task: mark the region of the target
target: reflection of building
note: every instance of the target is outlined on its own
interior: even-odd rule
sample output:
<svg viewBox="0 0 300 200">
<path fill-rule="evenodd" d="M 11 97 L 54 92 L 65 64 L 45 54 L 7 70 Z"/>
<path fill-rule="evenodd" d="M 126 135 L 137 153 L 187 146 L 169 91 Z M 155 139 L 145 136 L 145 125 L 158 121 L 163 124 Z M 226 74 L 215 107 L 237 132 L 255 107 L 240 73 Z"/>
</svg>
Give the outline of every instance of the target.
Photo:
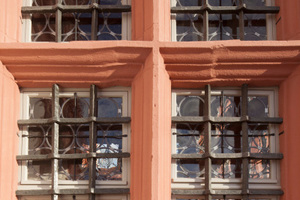
<svg viewBox="0 0 300 200">
<path fill-rule="evenodd" d="M 213 87 L 239 87 L 245 82 L 251 87 L 279 87 L 278 101 L 279 115 L 283 120 L 279 132 L 285 131 L 279 136 L 280 151 L 285 156 L 280 165 L 281 187 L 284 192 L 282 200 L 297 200 L 300 195 L 299 186 L 300 175 L 297 167 L 300 163 L 299 155 L 299 114 L 300 54 L 300 26 L 299 22 L 300 16 L 300 2 L 295 0 L 291 1 L 280 0 L 276 1 L 281 10 L 276 16 L 277 41 L 238 41 L 197 42 L 183 43 L 170 42 L 170 0 L 132 0 L 132 22 L 131 41 L 109 41 L 54 43 L 21 43 L 21 26 L 20 15 L 21 1 L 8 1 L 2 0 L 0 4 L 2 11 L 0 17 L 0 62 L 1 67 L 0 83 L 0 199 L 15 199 L 18 169 L 16 159 L 19 146 L 17 121 L 20 111 L 20 95 L 19 88 L 50 88 L 52 84 L 56 83 L 65 88 L 88 88 L 91 84 L 95 84 L 101 88 L 116 86 L 132 87 L 131 126 L 131 167 L 130 200 L 151 200 L 171 199 L 171 93 L 171 88 L 202 88 L 209 83 Z"/>
</svg>

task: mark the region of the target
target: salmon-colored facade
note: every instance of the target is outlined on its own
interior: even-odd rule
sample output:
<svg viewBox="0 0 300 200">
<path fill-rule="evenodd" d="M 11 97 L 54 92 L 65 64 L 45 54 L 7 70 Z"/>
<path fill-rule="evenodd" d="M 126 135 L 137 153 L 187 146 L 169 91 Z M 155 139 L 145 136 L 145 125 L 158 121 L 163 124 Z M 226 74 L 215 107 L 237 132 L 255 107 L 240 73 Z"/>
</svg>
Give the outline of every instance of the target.
<svg viewBox="0 0 300 200">
<path fill-rule="evenodd" d="M 25 87 L 34 88 L 50 88 L 52 84 L 56 83 L 63 87 L 69 87 L 88 88 L 90 84 L 95 84 L 101 88 L 115 86 L 128 86 L 132 88 L 131 157 L 131 177 L 130 200 L 167 200 L 171 198 L 171 88 L 203 88 L 207 83 L 213 86 L 240 86 L 245 83 L 252 87 L 279 86 L 279 116 L 283 118 L 283 123 L 279 129 L 285 133 L 280 136 L 280 151 L 284 154 L 284 158 L 281 162 L 281 186 L 284 193 L 280 200 L 298 200 L 300 196 L 300 174 L 298 168 L 300 164 L 300 137 L 299 133 L 300 127 L 300 89 L 300 0 L 277 0 L 276 4 L 280 7 L 280 12 L 276 15 L 277 23 L 277 41 L 238 41 L 240 40 L 209 42 L 171 42 L 170 11 L 170 0 L 132 0 L 132 41 L 103 41 L 56 43 L 21 43 L 21 0 L 0 0 L 0 18 L 0 200 L 16 199 L 17 180 L 18 168 L 16 157 L 19 145 L 17 121 L 19 119 L 20 107 L 19 88 Z"/>
</svg>

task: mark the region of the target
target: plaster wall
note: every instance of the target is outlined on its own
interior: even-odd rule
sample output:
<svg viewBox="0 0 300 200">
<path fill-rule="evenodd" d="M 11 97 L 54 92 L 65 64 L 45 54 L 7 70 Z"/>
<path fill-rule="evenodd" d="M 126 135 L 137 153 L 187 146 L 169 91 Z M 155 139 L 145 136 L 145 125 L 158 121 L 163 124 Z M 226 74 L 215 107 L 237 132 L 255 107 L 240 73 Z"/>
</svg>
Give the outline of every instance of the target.
<svg viewBox="0 0 300 200">
<path fill-rule="evenodd" d="M 279 15 L 278 13 L 276 17 L 277 23 L 277 39 L 280 40 L 299 40 L 300 38 L 300 22 L 299 24 L 300 18 L 300 11 L 299 13 L 300 7 L 300 1 L 298 0 L 276 0 L 276 6 L 280 6 L 280 10 Z"/>
<path fill-rule="evenodd" d="M 18 174 L 16 156 L 18 153 L 18 144 L 19 140 L 17 135 L 18 129 L 16 122 L 19 116 L 19 92 L 17 84 L 16 84 L 12 75 L 0 61 L 0 199 L 12 200 L 16 199 L 15 195 L 15 191 L 17 188 L 17 180 Z"/>
<path fill-rule="evenodd" d="M 22 20 L 21 11 L 21 7 L 22 1 L 18 0 L 0 0 L 0 6 L 1 10 L 0 15 L 0 42 L 18 42 L 20 41 L 21 31 L 21 18 Z"/>
<path fill-rule="evenodd" d="M 284 154 L 284 158 L 281 163 L 281 185 L 285 193 L 281 199 L 284 200 L 299 199 L 300 195 L 299 185 L 300 183 L 300 175 L 298 171 L 298 167 L 296 167 L 300 165 L 299 153 L 300 149 L 299 145 L 300 139 L 299 129 L 300 131 L 300 125 L 299 121 L 300 117 L 300 105 L 299 107 L 300 97 L 299 89 L 300 81 L 300 65 L 295 70 L 289 77 L 289 78 L 280 85 L 280 103 L 280 115 L 284 118 L 284 123 L 281 127 L 281 131 L 284 131 L 284 134 L 280 136 L 280 151 Z"/>
</svg>

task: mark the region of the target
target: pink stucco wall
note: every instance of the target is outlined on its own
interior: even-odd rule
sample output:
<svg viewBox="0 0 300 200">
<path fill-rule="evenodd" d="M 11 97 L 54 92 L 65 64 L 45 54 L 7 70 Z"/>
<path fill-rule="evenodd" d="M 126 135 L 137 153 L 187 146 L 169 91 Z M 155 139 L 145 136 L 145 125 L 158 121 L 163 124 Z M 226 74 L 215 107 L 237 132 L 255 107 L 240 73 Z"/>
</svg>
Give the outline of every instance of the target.
<svg viewBox="0 0 300 200">
<path fill-rule="evenodd" d="M 18 174 L 16 156 L 18 153 L 18 128 L 16 122 L 18 118 L 19 114 L 19 92 L 17 84 L 15 82 L 13 77 L 10 72 L 8 72 L 5 66 L 0 62 L 0 160 L 0 199 L 15 199 L 15 193 Z"/>
<path fill-rule="evenodd" d="M 282 186 L 285 194 L 280 200 L 297 200 L 300 195 L 298 188 L 300 177 L 296 167 L 299 163 L 298 154 L 300 150 L 298 131 L 300 127 L 298 122 L 300 110 L 298 87 L 300 83 L 300 41 L 282 41 L 250 42 L 232 41 L 180 43 L 170 42 L 170 17 L 169 0 L 132 0 L 132 41 L 73 42 L 61 44 L 33 44 L 15 43 L 21 40 L 20 0 L 0 0 L 0 7 L 5 11 L 0 13 L 0 173 L 0 199 L 14 199 L 17 185 L 17 164 L 15 160 L 18 145 L 17 128 L 17 121 L 19 114 L 19 96 L 18 87 L 51 87 L 52 83 L 57 83 L 64 87 L 87 87 L 92 83 L 97 85 L 101 88 L 115 86 L 132 86 L 131 185 L 131 200 L 165 200 L 170 199 L 171 189 L 170 173 L 171 165 L 171 88 L 198 88 L 208 84 L 215 86 L 239 86 L 245 82 L 252 86 L 280 86 L 280 116 L 284 118 L 284 122 L 280 129 L 286 132 L 280 136 L 281 151 L 285 155 L 281 165 Z M 277 0 L 276 4 L 281 6 L 281 11 L 277 18 L 282 17 L 276 26 L 279 40 L 300 39 L 299 10 L 300 3 L 296 0 L 292 1 Z"/>
</svg>

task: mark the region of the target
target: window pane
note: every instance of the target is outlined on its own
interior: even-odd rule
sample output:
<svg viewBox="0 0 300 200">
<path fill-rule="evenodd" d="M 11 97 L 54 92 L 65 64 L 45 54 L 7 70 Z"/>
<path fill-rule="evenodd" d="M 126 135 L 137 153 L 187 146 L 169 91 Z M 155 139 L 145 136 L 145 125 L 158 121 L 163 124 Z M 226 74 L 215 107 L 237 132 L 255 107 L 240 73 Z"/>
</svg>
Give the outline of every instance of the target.
<svg viewBox="0 0 300 200">
<path fill-rule="evenodd" d="M 67 41 L 86 40 L 91 40 L 91 21 L 92 15 L 89 13 L 64 13 L 62 19 L 63 20 L 62 27 L 62 41 Z"/>
<path fill-rule="evenodd" d="M 55 14 L 43 14 L 36 13 L 32 14 L 32 22 L 33 26 L 32 27 L 32 41 L 36 42 L 39 41 L 49 41 L 54 42 L 56 33 L 55 30 Z"/>
<path fill-rule="evenodd" d="M 122 98 L 120 97 L 101 97 L 99 98 L 98 99 L 98 117 L 121 117 L 122 115 Z"/>
<path fill-rule="evenodd" d="M 98 21 L 99 25 L 98 27 L 99 29 L 97 34 L 98 40 L 121 40 L 122 38 L 122 13 L 100 13 L 99 16 Z"/>
<path fill-rule="evenodd" d="M 241 146 L 242 139 L 241 141 L 242 131 L 241 124 L 237 123 L 230 123 L 232 124 L 226 123 L 220 123 L 216 124 L 212 124 L 211 137 L 212 135 L 211 142 L 211 152 L 216 153 L 240 153 L 242 145 Z"/>
<path fill-rule="evenodd" d="M 56 0 L 32 0 L 33 4 L 32 2 L 32 6 L 44 6 L 55 5 L 56 4 Z"/>
<path fill-rule="evenodd" d="M 212 96 L 211 99 L 211 116 L 218 117 L 239 117 L 241 114 L 241 97 L 237 96 Z"/>
<path fill-rule="evenodd" d="M 209 17 L 209 40 L 226 40 L 239 39 L 239 22 L 238 15 L 234 14 L 210 14 Z"/>
<path fill-rule="evenodd" d="M 176 14 L 176 33 L 177 41 L 199 41 L 203 40 L 203 19 L 202 15 L 198 14 Z"/>
<path fill-rule="evenodd" d="M 77 97 L 76 93 L 75 92 L 74 97 L 68 97 L 60 98 L 59 102 L 61 107 L 61 117 L 64 118 L 84 118 L 89 117 L 89 102 L 90 102 L 89 98 L 85 98 Z"/>
<path fill-rule="evenodd" d="M 91 0 L 62 0 L 62 3 L 65 5 L 87 5 L 91 4 Z"/>
<path fill-rule="evenodd" d="M 245 14 L 244 17 L 244 22 L 245 26 L 244 28 L 245 34 L 244 32 L 245 38 L 245 40 L 265 40 L 267 39 L 266 22 L 266 15 L 264 14 Z"/>
<path fill-rule="evenodd" d="M 107 125 L 98 125 L 97 128 L 97 146 L 96 153 L 122 153 L 122 147 L 123 149 L 122 140 L 123 137 L 122 132 L 122 125 L 115 125 L 109 124 Z M 101 159 L 97 159 L 96 167 L 97 175 L 96 179 L 99 180 L 122 180 L 122 159 L 114 158 L 103 158 Z"/>
<path fill-rule="evenodd" d="M 51 118 L 52 116 L 52 100 L 49 98 L 30 98 L 29 115 L 31 116 L 28 118 L 33 119 L 40 119 Z"/>
<path fill-rule="evenodd" d="M 177 105 L 176 112 L 177 110 L 177 116 L 203 116 L 204 114 L 204 97 L 198 96 L 191 96 L 177 95 L 176 99 Z"/>
</svg>

